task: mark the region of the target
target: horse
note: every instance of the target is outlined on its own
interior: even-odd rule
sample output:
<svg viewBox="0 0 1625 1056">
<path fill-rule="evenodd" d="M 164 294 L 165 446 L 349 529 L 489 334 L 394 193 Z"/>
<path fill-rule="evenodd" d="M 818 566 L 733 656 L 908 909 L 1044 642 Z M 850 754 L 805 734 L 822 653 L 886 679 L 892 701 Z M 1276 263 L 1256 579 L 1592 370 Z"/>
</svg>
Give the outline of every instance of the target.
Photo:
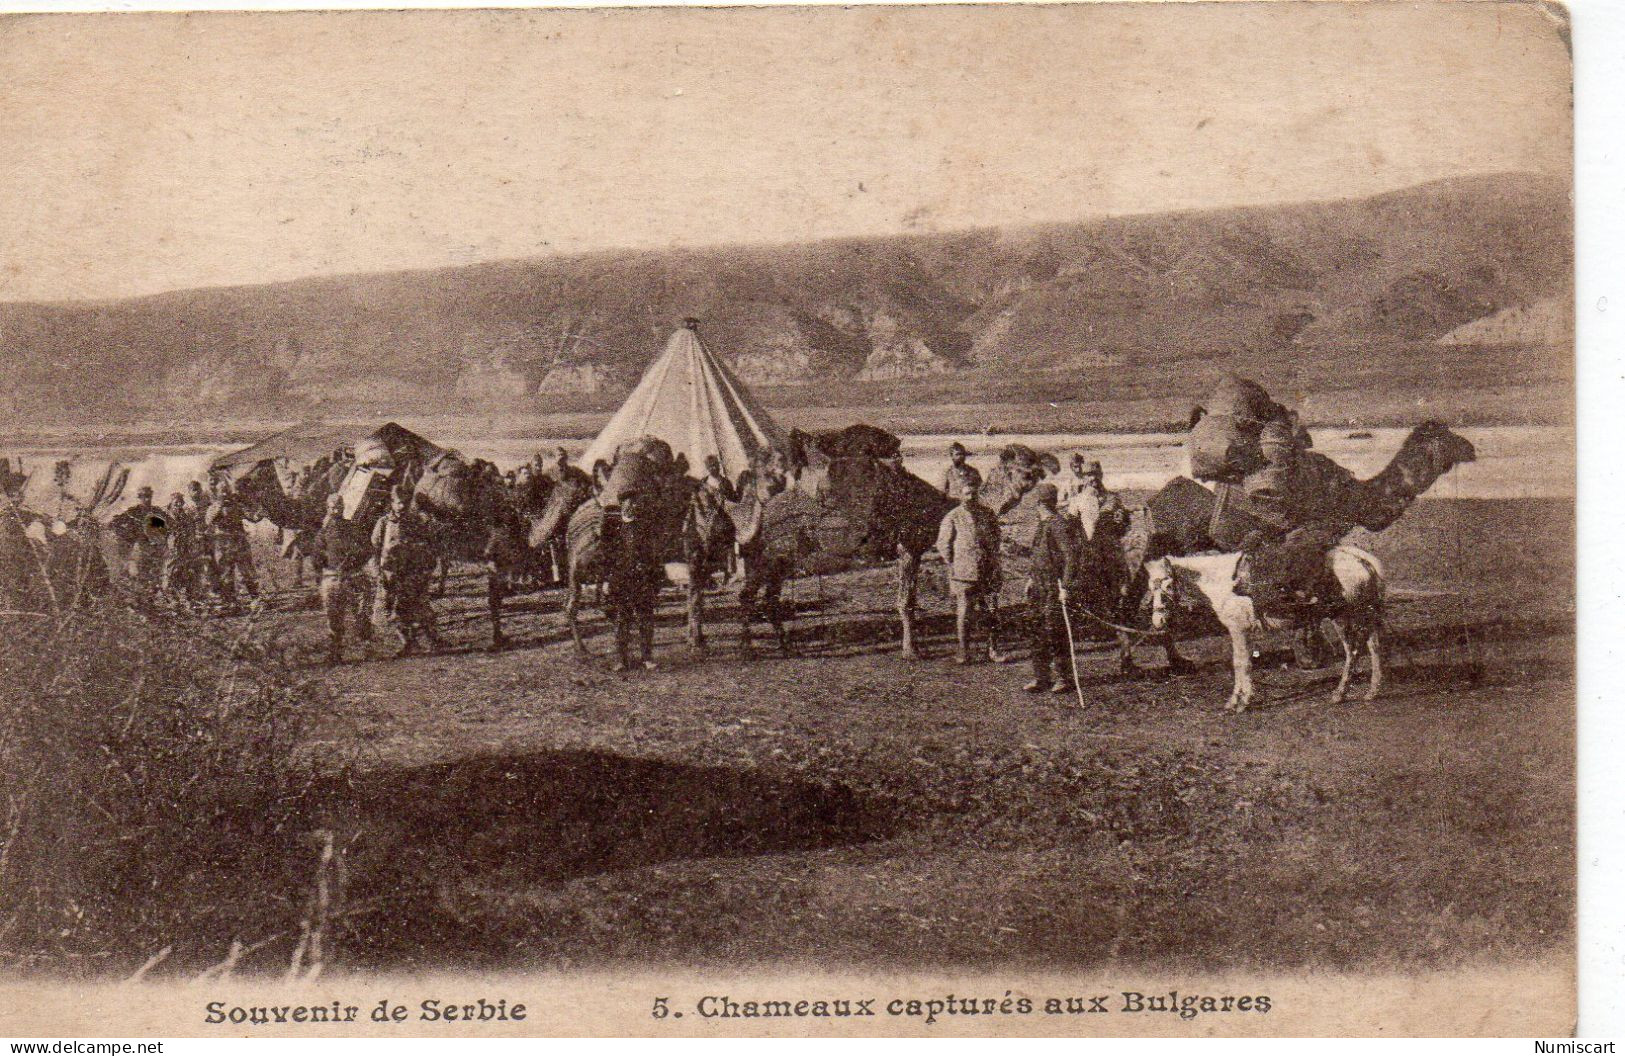
<svg viewBox="0 0 1625 1056">
<path fill-rule="evenodd" d="M 1233 689 L 1224 711 L 1244 712 L 1258 697 L 1251 677 L 1252 653 L 1248 635 L 1268 630 L 1296 630 L 1318 624 L 1323 618 L 1330 620 L 1344 651 L 1343 669 L 1330 701 L 1334 705 L 1345 701 L 1356 658 L 1362 648 L 1370 655 L 1370 681 L 1364 700 L 1374 700 L 1383 684 L 1380 645 L 1385 599 L 1385 573 L 1379 560 L 1368 551 L 1342 543 L 1327 552 L 1325 591 L 1334 595 L 1309 607 L 1273 613 L 1258 611 L 1251 598 L 1234 592 L 1235 573 L 1242 554 L 1232 553 L 1158 557 L 1146 565 L 1152 611 L 1150 624 L 1154 630 L 1171 631 L 1174 611 L 1182 604 L 1201 599 L 1230 634 L 1232 647 Z"/>
</svg>

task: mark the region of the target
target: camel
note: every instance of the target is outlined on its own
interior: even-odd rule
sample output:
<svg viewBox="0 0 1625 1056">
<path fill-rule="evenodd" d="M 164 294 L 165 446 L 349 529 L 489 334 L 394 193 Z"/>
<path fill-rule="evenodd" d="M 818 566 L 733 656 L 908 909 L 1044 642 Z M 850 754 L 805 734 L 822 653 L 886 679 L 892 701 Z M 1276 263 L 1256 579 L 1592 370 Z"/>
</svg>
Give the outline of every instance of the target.
<svg viewBox="0 0 1625 1056">
<path fill-rule="evenodd" d="M 536 557 L 526 541 L 526 524 L 494 465 L 482 460 L 471 462 L 450 451 L 433 456 L 412 486 L 413 508 L 427 521 L 437 554 L 444 562 L 461 561 L 485 565 L 487 576 L 487 610 L 491 623 L 490 649 L 497 652 L 510 644 L 502 628 L 503 603 L 510 590 L 511 576 L 533 565 Z"/>
<path fill-rule="evenodd" d="M 609 465 L 594 468 L 598 481 L 597 494 L 575 501 L 581 488 L 566 485 L 556 488 L 545 517 L 532 528 L 530 541 L 548 538 L 554 526 L 548 521 L 573 503 L 563 531 L 567 550 L 566 621 L 579 654 L 589 656 L 579 621 L 581 588 L 606 582 L 608 570 L 600 547 L 606 521 L 618 516 L 620 496 L 636 490 L 643 500 L 647 530 L 669 547 L 668 562 L 688 565 L 688 629 L 690 645 L 697 650 L 705 649 L 701 619 L 704 586 L 714 565 L 710 537 L 721 526 L 695 520 L 693 499 L 700 483 L 686 475 L 666 442 L 648 436 L 622 444 Z"/>
<path fill-rule="evenodd" d="M 1428 420 L 1412 430 L 1387 466 L 1369 480 L 1358 480 L 1327 457 L 1307 451 L 1306 468 L 1317 484 L 1305 505 L 1304 518 L 1378 531 L 1390 526 L 1443 475 L 1457 465 L 1476 460 L 1474 445 L 1437 420 Z M 1224 549 L 1214 537 L 1214 521 L 1220 498 L 1214 491 L 1186 477 L 1176 477 L 1151 497 L 1136 515 L 1136 527 L 1124 538 L 1124 565 L 1130 579 L 1118 622 L 1127 623 L 1140 608 L 1145 592 L 1144 563 L 1165 556 L 1180 557 Z M 1119 633 L 1120 664 L 1125 673 L 1137 671 L 1132 656 L 1133 636 Z M 1307 659 L 1315 628 L 1307 627 L 1294 644 L 1301 658 Z"/>
<path fill-rule="evenodd" d="M 1297 630 L 1329 618 L 1344 650 L 1344 665 L 1330 702 L 1335 705 L 1345 701 L 1354 665 L 1362 647 L 1370 656 L 1370 681 L 1364 700 L 1372 701 L 1382 686 L 1380 647 L 1385 591 L 1383 567 L 1373 554 L 1342 543 L 1327 553 L 1328 585 L 1336 583 L 1336 594 L 1330 600 L 1306 610 L 1277 613 L 1258 612 L 1251 598 L 1234 593 L 1235 572 L 1242 555 L 1236 553 L 1157 558 L 1146 565 L 1152 610 L 1151 627 L 1170 632 L 1173 613 L 1182 603 L 1200 598 L 1228 631 L 1232 644 L 1233 688 L 1224 710 L 1241 713 L 1259 697 L 1251 677 L 1252 650 L 1248 635 L 1267 630 Z"/>
<path fill-rule="evenodd" d="M 918 576 L 922 554 L 933 546 L 942 518 L 954 504 L 928 483 L 902 469 L 897 461 L 863 457 L 837 457 L 800 470 L 782 490 L 775 491 L 766 478 L 746 492 L 733 514 L 746 576 L 740 591 L 742 652 L 749 657 L 753 650 L 751 634 L 759 596 L 764 601 L 782 653 L 791 653 L 779 603 L 784 582 L 795 575 L 844 571 L 857 566 L 894 559 L 898 562 L 897 603 L 902 625 L 902 655 L 914 660 L 919 657 L 914 634 Z"/>
</svg>

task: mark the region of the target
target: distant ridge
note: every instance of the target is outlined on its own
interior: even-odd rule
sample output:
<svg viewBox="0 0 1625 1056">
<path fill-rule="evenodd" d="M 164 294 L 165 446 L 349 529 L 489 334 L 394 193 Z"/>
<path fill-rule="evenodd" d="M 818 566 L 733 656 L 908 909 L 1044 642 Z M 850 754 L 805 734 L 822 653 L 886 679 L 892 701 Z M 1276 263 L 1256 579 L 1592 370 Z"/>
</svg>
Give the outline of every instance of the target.
<svg viewBox="0 0 1625 1056">
<path fill-rule="evenodd" d="M 798 386 L 1074 370 L 1096 387 L 1112 385 L 1113 366 L 1146 371 L 1182 359 L 1239 355 L 1309 364 L 1357 346 L 1475 342 L 1474 321 L 1567 300 L 1572 274 L 1570 189 L 1555 177 L 1503 174 L 1446 180 L 1357 200 L 1144 215 L 1011 229 L 731 248 L 604 252 L 410 272 L 316 278 L 268 285 L 181 291 L 119 301 L 0 304 L 0 355 L 9 368 L 0 410 L 14 416 L 266 413 L 294 417 L 341 408 L 430 413 L 473 407 L 543 408 L 560 400 L 617 401 L 639 377 L 679 317 L 699 315 L 712 346 L 750 384 Z M 1552 330 L 1518 330 L 1512 340 L 1532 340 Z"/>
</svg>

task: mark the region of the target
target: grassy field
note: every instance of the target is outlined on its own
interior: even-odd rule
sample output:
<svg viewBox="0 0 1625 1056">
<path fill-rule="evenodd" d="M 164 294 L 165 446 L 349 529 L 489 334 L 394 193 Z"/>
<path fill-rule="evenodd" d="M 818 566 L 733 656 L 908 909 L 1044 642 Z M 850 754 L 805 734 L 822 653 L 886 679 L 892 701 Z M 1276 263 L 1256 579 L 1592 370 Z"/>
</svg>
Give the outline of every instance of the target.
<svg viewBox="0 0 1625 1056">
<path fill-rule="evenodd" d="M 321 676 L 339 703 L 314 741 L 363 753 L 360 772 L 327 791 L 347 870 L 334 969 L 574 968 L 622 964 L 985 967 L 1407 968 L 1565 957 L 1572 947 L 1574 892 L 1573 504 L 1559 501 L 1425 501 L 1372 544 L 1387 563 L 1394 592 L 1388 690 L 1375 704 L 1324 705 L 1333 673 L 1284 670 L 1280 642 L 1266 643 L 1265 707 L 1238 718 L 1218 712 L 1228 688 L 1228 651 L 1213 637 L 1186 646 L 1201 667 L 1190 677 L 1120 681 L 1103 642 L 1080 654 L 1085 701 L 1021 694 L 1026 668 L 948 664 L 951 627 L 937 569 L 926 570 L 926 661 L 898 657 L 885 569 L 795 584 L 797 658 L 744 662 L 734 653 L 731 599 L 718 597 L 711 658 L 688 654 L 674 595 L 662 609 L 658 672 L 622 677 L 574 658 L 552 593 L 516 599 L 516 650 L 488 656 L 477 580 L 459 576 L 440 606 L 455 646 L 447 655 L 393 660 L 384 645 Z M 317 658 L 323 642 L 319 616 L 285 595 L 285 608 L 259 618 Z M 261 956 L 285 965 L 288 951 L 273 944 Z M 591 644 L 608 648 L 600 621 Z"/>
</svg>

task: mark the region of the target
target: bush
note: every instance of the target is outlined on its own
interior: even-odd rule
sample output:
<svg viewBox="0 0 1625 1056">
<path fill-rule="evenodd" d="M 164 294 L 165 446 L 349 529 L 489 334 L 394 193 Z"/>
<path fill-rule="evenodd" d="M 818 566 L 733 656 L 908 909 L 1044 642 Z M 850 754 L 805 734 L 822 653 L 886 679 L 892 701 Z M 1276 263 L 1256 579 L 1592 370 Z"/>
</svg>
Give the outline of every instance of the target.
<svg viewBox="0 0 1625 1056">
<path fill-rule="evenodd" d="M 278 645 L 252 624 L 231 626 L 184 619 L 149 619 L 109 603 L 45 618 L 0 618 L 0 958 L 17 967 L 68 973 L 129 971 L 162 946 L 174 947 L 173 966 L 215 963 L 235 940 L 253 944 L 282 933 L 297 936 L 319 854 L 310 836 L 320 826 L 315 785 L 321 764 L 302 749 L 304 733 L 324 696 L 287 663 Z"/>
</svg>

